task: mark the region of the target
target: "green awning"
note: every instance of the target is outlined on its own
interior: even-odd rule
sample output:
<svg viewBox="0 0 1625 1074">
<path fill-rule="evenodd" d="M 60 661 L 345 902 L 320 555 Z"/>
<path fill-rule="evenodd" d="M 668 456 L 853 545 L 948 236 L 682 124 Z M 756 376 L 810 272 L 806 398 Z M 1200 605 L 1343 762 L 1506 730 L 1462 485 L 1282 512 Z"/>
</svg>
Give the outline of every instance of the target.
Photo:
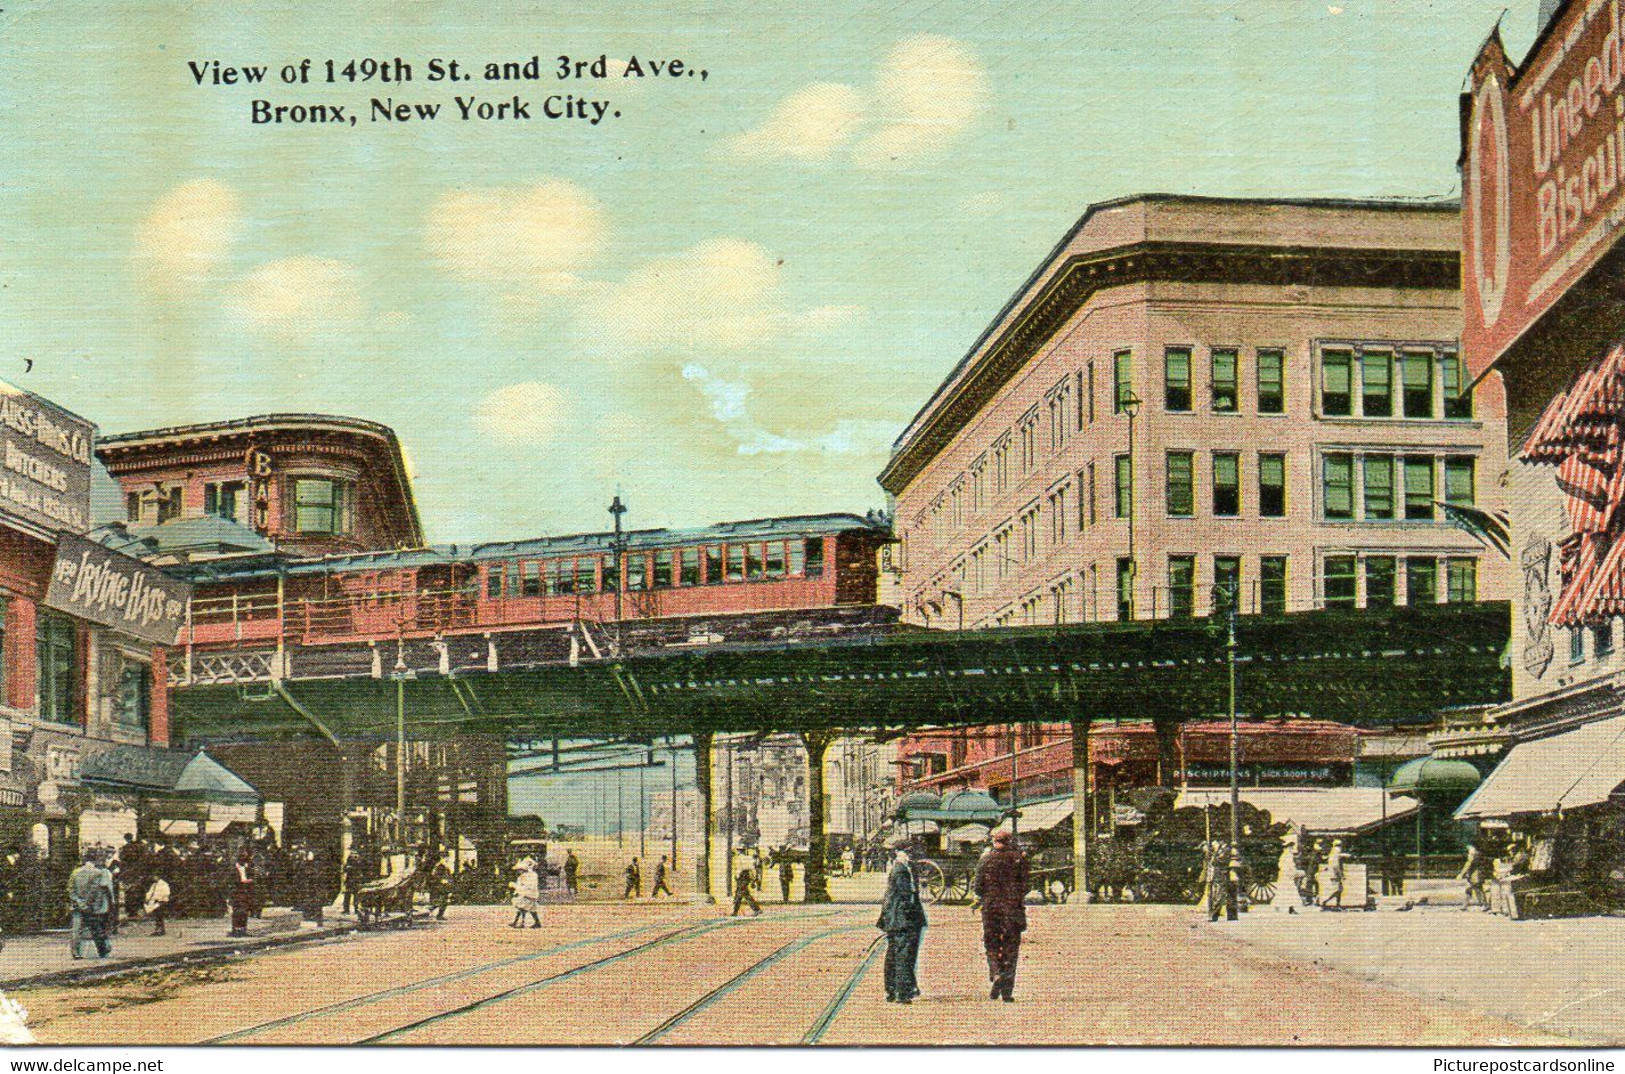
<svg viewBox="0 0 1625 1074">
<path fill-rule="evenodd" d="M 1478 786 L 1482 778 L 1476 768 L 1467 761 L 1426 757 L 1410 761 L 1398 768 L 1389 781 L 1387 790 L 1391 793 L 1415 797 L 1432 794 L 1466 794 Z"/>
<path fill-rule="evenodd" d="M 201 750 L 194 754 L 184 750 L 131 746 L 115 746 L 87 758 L 81 765 L 80 782 L 85 785 L 119 791 L 231 804 L 256 804 L 263 800 L 259 792 L 245 780 Z"/>
</svg>

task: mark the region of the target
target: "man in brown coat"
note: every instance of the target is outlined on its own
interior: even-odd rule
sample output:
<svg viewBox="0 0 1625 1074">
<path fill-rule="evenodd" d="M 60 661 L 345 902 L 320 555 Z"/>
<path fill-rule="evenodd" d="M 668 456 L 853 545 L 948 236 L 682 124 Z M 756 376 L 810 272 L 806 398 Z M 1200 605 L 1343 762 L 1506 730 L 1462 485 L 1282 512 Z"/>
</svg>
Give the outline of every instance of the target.
<svg viewBox="0 0 1625 1074">
<path fill-rule="evenodd" d="M 1029 867 L 1025 855 L 1017 849 L 1010 831 L 999 831 L 994 834 L 992 847 L 982 855 L 976 870 L 975 889 L 983 917 L 983 938 L 992 986 L 989 998 L 1012 1002 L 1021 938 L 1027 924 L 1024 905 L 1029 879 Z"/>
</svg>

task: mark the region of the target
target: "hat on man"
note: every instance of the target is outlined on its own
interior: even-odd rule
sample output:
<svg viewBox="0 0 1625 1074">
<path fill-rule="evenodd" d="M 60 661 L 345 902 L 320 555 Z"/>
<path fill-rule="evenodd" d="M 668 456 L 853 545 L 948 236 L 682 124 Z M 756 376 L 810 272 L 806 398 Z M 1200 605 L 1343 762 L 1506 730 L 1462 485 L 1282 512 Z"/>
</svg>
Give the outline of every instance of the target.
<svg viewBox="0 0 1625 1074">
<path fill-rule="evenodd" d="M 995 845 L 1006 846 L 1013 842 L 1013 835 L 1011 831 L 1007 829 L 999 829 L 992 834 L 992 841 Z"/>
</svg>

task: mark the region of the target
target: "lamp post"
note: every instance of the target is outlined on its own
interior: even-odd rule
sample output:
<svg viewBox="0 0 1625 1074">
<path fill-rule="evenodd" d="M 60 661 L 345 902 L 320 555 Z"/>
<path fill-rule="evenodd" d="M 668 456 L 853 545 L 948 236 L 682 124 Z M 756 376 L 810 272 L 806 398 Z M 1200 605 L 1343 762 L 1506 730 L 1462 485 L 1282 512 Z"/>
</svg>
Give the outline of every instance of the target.
<svg viewBox="0 0 1625 1074">
<path fill-rule="evenodd" d="M 404 656 L 404 637 L 398 637 L 397 648 L 397 659 L 394 669 L 396 692 L 397 754 L 396 759 L 396 824 L 398 845 L 404 847 L 406 840 L 406 810 L 407 754 L 404 687 L 408 671 Z"/>
<path fill-rule="evenodd" d="M 1127 493 L 1128 581 L 1128 619 L 1136 619 L 1137 565 L 1135 542 L 1135 516 L 1137 508 L 1134 424 L 1142 402 L 1129 387 L 1118 402 L 1119 408 L 1128 418 L 1128 486 Z"/>
<path fill-rule="evenodd" d="M 622 517 L 628 510 L 617 493 L 608 508 L 613 520 L 612 566 L 614 581 L 615 633 L 615 655 L 619 656 L 621 651 L 623 608 L 623 591 L 622 566 L 624 555 L 624 536 L 622 526 Z"/>
<path fill-rule="evenodd" d="M 1228 876 L 1226 888 L 1226 920 L 1237 921 L 1239 914 L 1239 894 L 1241 866 L 1239 808 L 1239 733 L 1236 694 L 1236 618 L 1238 601 L 1234 586 L 1222 588 L 1214 586 L 1214 598 L 1217 606 L 1222 599 L 1226 623 L 1226 658 L 1228 685 L 1230 816 Z"/>
</svg>

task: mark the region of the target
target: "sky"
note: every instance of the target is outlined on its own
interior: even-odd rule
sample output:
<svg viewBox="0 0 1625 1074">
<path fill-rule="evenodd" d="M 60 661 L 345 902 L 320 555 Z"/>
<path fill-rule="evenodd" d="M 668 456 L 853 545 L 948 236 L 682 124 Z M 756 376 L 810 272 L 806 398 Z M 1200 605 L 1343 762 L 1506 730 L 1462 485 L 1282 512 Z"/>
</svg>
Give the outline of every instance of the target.
<svg viewBox="0 0 1625 1074">
<path fill-rule="evenodd" d="M 106 433 L 278 411 L 317 411 L 383 421 L 401 434 L 430 541 L 502 539 L 605 528 L 610 497 L 621 494 L 635 528 L 885 506 L 876 478 L 902 428 L 1088 203 L 1144 191 L 1251 196 L 1433 196 L 1457 193 L 1457 100 L 1469 62 L 1499 17 L 1514 57 L 1534 38 L 1535 0 L 1159 2 L 902 0 L 887 4 L 575 3 L 40 3 L 0 9 L 0 374 L 91 418 Z M 416 76 L 411 83 L 282 84 L 282 65 L 404 58 Z M 337 104 L 361 115 L 358 124 L 251 124 L 253 99 L 288 105 Z M 452 96 L 529 101 L 531 121 L 462 121 Z M 189 65 L 269 65 L 267 84 L 199 85 Z M 432 122 L 369 123 L 372 97 L 443 106 Z M 608 103 L 603 123 L 542 117 L 542 101 L 555 93 Z M 541 82 L 485 82 L 482 64 L 541 57 Z M 632 58 L 682 62 L 705 77 L 617 78 Z M 606 80 L 553 78 L 558 55 L 606 59 Z M 455 84 L 426 82 L 430 59 L 456 59 L 477 77 Z"/>
</svg>

